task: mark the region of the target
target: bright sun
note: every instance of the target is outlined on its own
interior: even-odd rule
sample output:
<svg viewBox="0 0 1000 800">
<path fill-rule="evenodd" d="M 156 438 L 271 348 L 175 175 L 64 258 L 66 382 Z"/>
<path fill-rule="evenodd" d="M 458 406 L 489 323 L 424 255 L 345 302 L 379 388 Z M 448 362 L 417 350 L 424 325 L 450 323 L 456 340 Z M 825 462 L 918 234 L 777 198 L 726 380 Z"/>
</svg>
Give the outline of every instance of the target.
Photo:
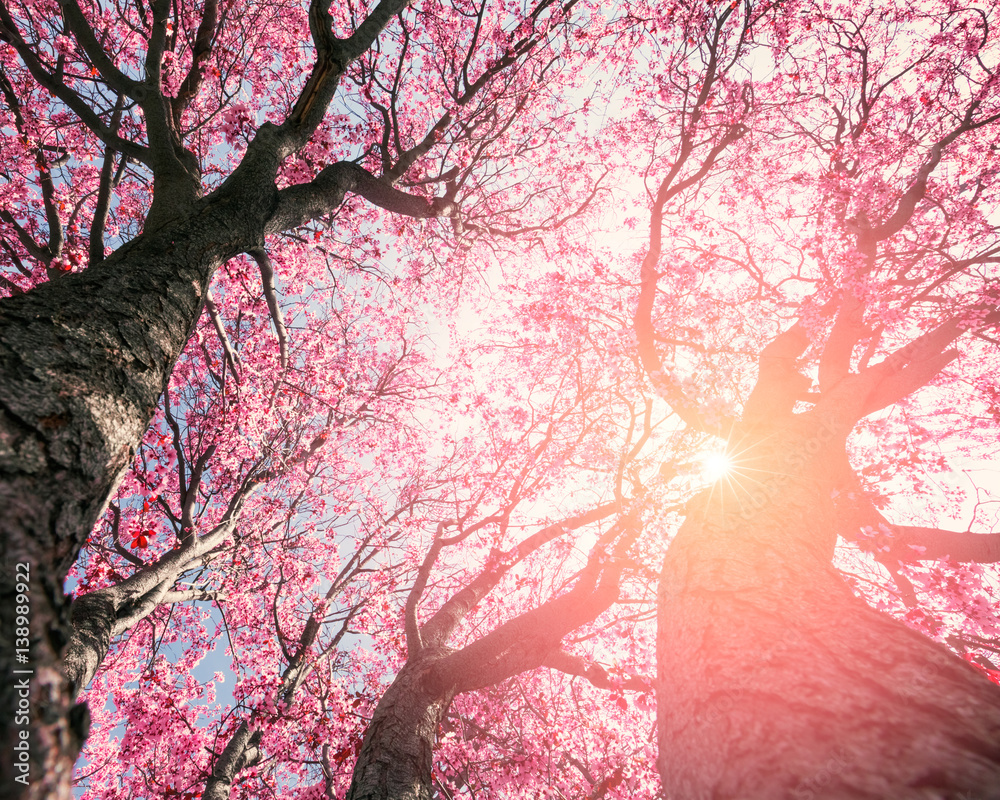
<svg viewBox="0 0 1000 800">
<path fill-rule="evenodd" d="M 726 476 L 732 468 L 732 463 L 729 457 L 725 453 L 719 452 L 715 452 L 706 455 L 703 460 L 703 468 L 706 479 L 711 482 L 715 482 Z"/>
</svg>

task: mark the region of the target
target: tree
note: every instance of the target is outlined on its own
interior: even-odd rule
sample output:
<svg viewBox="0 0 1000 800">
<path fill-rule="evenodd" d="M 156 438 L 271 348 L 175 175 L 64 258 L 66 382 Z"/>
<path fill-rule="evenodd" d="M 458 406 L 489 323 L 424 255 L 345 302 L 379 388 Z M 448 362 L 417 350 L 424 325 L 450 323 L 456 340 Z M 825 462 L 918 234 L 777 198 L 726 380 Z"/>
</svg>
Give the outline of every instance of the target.
<svg viewBox="0 0 1000 800">
<path fill-rule="evenodd" d="M 622 485 L 621 475 L 636 461 L 653 432 L 648 416 L 644 423 L 633 411 L 624 441 L 614 431 L 614 406 L 608 407 L 608 391 L 587 380 L 589 369 L 542 369 L 546 377 L 505 414 L 484 410 L 488 429 L 475 438 L 491 443 L 486 453 L 479 447 L 460 461 L 461 474 L 442 500 L 427 552 L 419 564 L 404 603 L 405 655 L 396 675 L 374 709 L 359 751 L 347 798 L 432 798 L 435 737 L 456 695 L 495 686 L 519 674 L 547 666 L 607 683 L 605 671 L 562 649 L 562 640 L 609 609 L 619 598 L 630 551 L 642 532 L 643 487 Z M 579 459 L 593 472 L 619 478 L 609 502 L 589 506 L 560 520 L 530 524 L 521 507 L 543 500 L 553 482 L 558 489 L 574 481 L 574 469 L 559 466 Z M 608 459 L 596 444 L 621 441 L 618 459 Z M 591 548 L 581 557 L 582 530 L 596 526 Z M 527 410 L 535 419 L 517 425 Z M 514 440 L 505 431 L 519 431 Z M 597 485 L 587 492 L 602 493 Z"/>
<path fill-rule="evenodd" d="M 781 9 L 762 34 L 758 8 L 732 6 L 694 16 L 687 48 L 680 43 L 666 102 L 672 114 L 649 172 L 658 175 L 635 323 L 639 352 L 661 394 L 688 424 L 724 438 L 732 465 L 727 477 L 694 500 L 664 560 L 659 593 L 658 674 L 659 770 L 667 794 L 688 797 L 996 797 L 1000 783 L 1000 693 L 972 666 L 860 600 L 832 566 L 838 537 L 860 543 L 886 565 L 903 600 L 916 601 L 909 565 L 939 558 L 995 563 L 995 536 L 890 522 L 900 512 L 873 480 L 894 467 L 858 462 L 863 438 L 901 425 L 913 435 L 933 429 L 921 414 L 950 414 L 949 430 L 936 429 L 936 441 L 982 424 L 982 395 L 968 394 L 996 354 L 990 331 L 1000 323 L 995 284 L 996 222 L 988 210 L 997 190 L 990 161 L 1000 117 L 995 17 L 985 10 L 942 6 L 833 8 L 805 3 Z M 745 392 L 739 417 L 720 416 L 680 382 L 683 369 L 666 364 L 657 336 L 659 319 L 674 327 L 684 311 L 673 287 L 691 286 L 689 274 L 710 280 L 712 303 L 757 353 L 757 377 L 738 376 Z M 752 124 L 740 112 L 752 107 L 737 78 L 761 67 L 745 60 L 754 43 L 771 40 L 770 78 L 753 83 Z M 712 234 L 693 234 L 691 224 L 713 170 L 729 175 L 701 222 Z M 923 464 L 902 451 L 882 450 L 903 472 Z M 861 421 L 895 405 L 906 415 L 865 427 Z M 733 165 L 732 156 L 753 162 L 763 181 Z M 760 234 L 746 236 L 758 202 Z M 676 265 L 660 267 L 667 252 Z"/>
</svg>

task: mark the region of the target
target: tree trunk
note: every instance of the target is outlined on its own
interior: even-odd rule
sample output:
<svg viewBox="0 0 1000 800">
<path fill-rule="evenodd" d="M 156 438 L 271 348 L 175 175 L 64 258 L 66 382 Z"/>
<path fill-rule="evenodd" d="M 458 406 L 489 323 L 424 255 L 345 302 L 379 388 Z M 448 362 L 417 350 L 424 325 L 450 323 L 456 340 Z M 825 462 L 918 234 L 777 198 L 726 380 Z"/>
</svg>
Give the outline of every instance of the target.
<svg viewBox="0 0 1000 800">
<path fill-rule="evenodd" d="M 4 708 L 0 781 L 2 795 L 70 799 L 70 775 L 86 728 L 85 709 L 73 710 L 74 689 L 62 673 L 62 659 L 69 634 L 68 603 L 61 590 L 66 575 L 133 456 L 175 362 L 197 322 L 210 276 L 221 263 L 259 240 L 264 224 L 237 216 L 232 204 L 218 198 L 199 202 L 199 210 L 182 223 L 135 240 L 98 265 L 0 302 L 0 561 L 8 577 L 0 588 L 1 673 L 0 707 Z M 17 654 L 13 634 L 17 627 L 14 569 L 29 571 L 29 603 L 30 647 Z M 19 688 L 9 678 L 17 668 L 30 670 L 30 726 L 20 726 L 10 710 L 17 708 Z M 30 727 L 27 785 L 18 780 L 11 759 L 16 744 Z"/>
<path fill-rule="evenodd" d="M 833 497 L 847 464 L 842 437 L 803 415 L 780 430 L 746 431 L 734 449 L 737 466 L 727 486 L 724 480 L 697 499 L 664 560 L 659 599 L 658 668 L 659 767 L 666 797 L 678 800 L 794 798 L 1000 799 L 1000 690 L 942 646 L 875 611 L 854 595 L 831 565 L 839 515 Z"/>
<path fill-rule="evenodd" d="M 432 793 L 433 748 L 439 725 L 454 695 L 452 690 L 441 687 L 434 674 L 434 666 L 446 652 L 424 655 L 403 667 L 378 704 L 366 732 L 354 770 L 347 800 L 430 800 Z"/>
</svg>

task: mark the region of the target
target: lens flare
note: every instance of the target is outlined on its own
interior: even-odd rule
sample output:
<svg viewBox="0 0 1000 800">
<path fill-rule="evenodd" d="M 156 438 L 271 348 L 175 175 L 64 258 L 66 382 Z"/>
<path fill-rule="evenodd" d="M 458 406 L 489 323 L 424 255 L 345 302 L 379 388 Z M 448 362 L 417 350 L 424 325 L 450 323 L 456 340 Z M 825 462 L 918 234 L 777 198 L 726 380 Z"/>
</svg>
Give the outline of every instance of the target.
<svg viewBox="0 0 1000 800">
<path fill-rule="evenodd" d="M 705 456 L 703 462 L 703 471 L 707 480 L 711 482 L 715 482 L 728 475 L 732 467 L 732 461 L 725 453 L 715 452 Z"/>
</svg>

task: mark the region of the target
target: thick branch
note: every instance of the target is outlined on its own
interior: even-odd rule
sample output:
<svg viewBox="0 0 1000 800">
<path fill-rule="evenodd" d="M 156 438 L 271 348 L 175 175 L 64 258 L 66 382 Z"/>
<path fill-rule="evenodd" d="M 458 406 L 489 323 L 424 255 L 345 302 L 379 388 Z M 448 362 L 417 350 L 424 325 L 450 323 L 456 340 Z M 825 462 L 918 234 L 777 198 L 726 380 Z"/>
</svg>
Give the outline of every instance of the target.
<svg viewBox="0 0 1000 800">
<path fill-rule="evenodd" d="M 128 157 L 122 156 L 117 170 L 114 169 L 114 159 L 116 152 L 113 147 L 107 146 L 102 167 L 96 204 L 92 218 L 89 242 L 89 250 L 90 266 L 99 263 L 104 260 L 104 237 L 105 227 L 110 208 L 112 191 L 117 187 L 128 163 Z M 121 119 L 124 100 L 119 94 L 112 114 L 111 125 L 112 132 L 117 134 Z"/>
<path fill-rule="evenodd" d="M 611 563 L 605 571 L 595 564 L 590 564 L 572 590 L 512 619 L 461 650 L 444 658 L 437 669 L 444 685 L 454 686 L 458 693 L 490 686 L 522 672 L 539 667 L 569 632 L 594 619 L 618 599 L 621 565 Z"/>
<path fill-rule="evenodd" d="M 876 557 L 885 562 L 904 563 L 937 560 L 979 563 L 994 563 L 1000 561 L 1000 533 L 981 533 L 952 531 L 938 528 L 892 524 L 862 493 L 851 507 L 845 510 L 840 535 L 850 541 L 858 542 L 864 549 L 876 549 Z"/>
<path fill-rule="evenodd" d="M 342 202 L 348 192 L 357 194 L 374 205 L 394 213 L 416 218 L 451 217 L 458 213 L 455 202 L 441 198 L 428 199 L 397 190 L 387 182 L 376 177 L 360 166 L 351 162 L 337 162 L 326 167 L 310 182 L 289 187 L 279 192 L 277 208 L 268 225 L 269 232 L 291 229 L 328 214 Z"/>
<path fill-rule="evenodd" d="M 809 346 L 809 339 L 804 327 L 798 323 L 776 336 L 761 352 L 759 358 L 759 371 L 756 383 L 745 405 L 743 417 L 745 422 L 766 424 L 775 423 L 791 415 L 795 404 L 807 392 L 811 381 L 797 370 L 796 361 Z"/>
<path fill-rule="evenodd" d="M 442 540 L 445 523 L 438 524 L 434 540 L 419 568 L 413 585 L 408 594 L 404 608 L 404 625 L 408 657 L 413 658 L 422 651 L 424 646 L 418 618 L 419 603 L 430 576 L 431 571 L 443 547 Z"/>
<path fill-rule="evenodd" d="M 1000 562 L 1000 533 L 987 533 L 959 532 L 927 527 L 915 526 L 889 525 L 892 533 L 890 555 L 897 560 L 909 563 L 913 562 L 944 559 L 959 562 L 990 563 Z"/>
<path fill-rule="evenodd" d="M 855 391 L 859 390 L 863 403 L 861 413 L 862 417 L 899 401 L 926 384 L 958 355 L 958 350 L 949 347 L 965 330 L 964 326 L 955 319 L 950 319 L 893 353 L 885 359 L 861 372 L 857 377 Z"/>
<path fill-rule="evenodd" d="M 501 625 L 485 636 L 442 659 L 435 668 L 436 678 L 444 686 L 452 687 L 457 692 L 464 692 L 492 685 L 516 674 L 542 665 L 549 653 L 558 648 L 563 637 L 569 632 L 594 619 L 617 600 L 624 562 L 608 557 L 603 549 L 607 541 L 617 531 L 624 533 L 614 548 L 617 554 L 623 554 L 639 532 L 636 521 L 629 515 L 623 518 L 599 540 L 596 549 L 571 590 Z"/>
<path fill-rule="evenodd" d="M 86 55 L 111 89 L 116 92 L 137 100 L 139 83 L 120 71 L 99 42 L 76 0 L 60 0 L 66 27 L 74 36 Z"/>
<path fill-rule="evenodd" d="M 202 796 L 203 800 L 229 800 L 233 782 L 242 770 L 258 762 L 262 753 L 259 748 L 262 732 L 253 729 L 249 721 L 243 721 L 230 739 L 222 753 L 215 762 L 211 776 L 206 782 L 206 786 Z"/>
<path fill-rule="evenodd" d="M 192 66 L 179 87 L 177 96 L 172 100 L 171 107 L 175 129 L 180 130 L 182 113 L 197 94 L 202 81 L 204 63 L 211 55 L 212 42 L 218 23 L 218 0 L 205 0 L 202 17 L 192 48 Z"/>
<path fill-rule="evenodd" d="M 204 589 L 187 589 L 189 590 L 169 591 L 165 592 L 162 598 L 162 603 L 176 603 L 192 601 L 207 601 L 220 602 L 226 600 L 227 596 L 217 591 Z"/>
<path fill-rule="evenodd" d="M 151 21 L 151 26 L 144 65 L 146 76 L 146 89 L 159 97 L 162 71 L 162 60 L 167 41 L 167 25 L 169 20 L 170 4 L 169 0 L 154 0 L 150 3 Z"/>
<path fill-rule="evenodd" d="M 821 392 L 829 390 L 841 379 L 849 374 L 854 347 L 865 332 L 863 321 L 863 306 L 852 293 L 846 293 L 840 305 L 835 322 L 823 350 L 819 365 L 819 387 Z"/>
</svg>

